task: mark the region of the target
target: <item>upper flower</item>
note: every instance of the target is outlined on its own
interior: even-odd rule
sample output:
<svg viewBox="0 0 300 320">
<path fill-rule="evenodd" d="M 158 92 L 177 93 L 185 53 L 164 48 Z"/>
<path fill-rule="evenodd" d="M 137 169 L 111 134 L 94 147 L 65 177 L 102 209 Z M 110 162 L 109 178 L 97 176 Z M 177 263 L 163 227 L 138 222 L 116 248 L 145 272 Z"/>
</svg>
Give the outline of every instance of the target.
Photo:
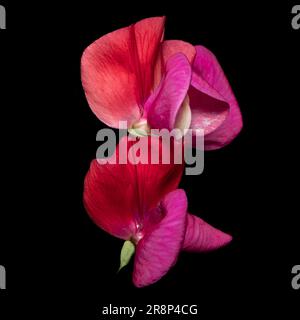
<svg viewBox="0 0 300 320">
<path fill-rule="evenodd" d="M 165 17 L 156 17 L 142 20 L 129 26 L 105 35 L 90 45 L 83 53 L 81 64 L 82 83 L 90 106 L 98 118 L 109 126 L 117 128 L 119 121 L 127 121 L 129 130 L 139 129 L 147 133 L 150 128 L 157 129 L 193 129 L 193 134 L 200 134 L 195 129 L 202 129 L 205 137 L 205 146 L 207 150 L 220 148 L 233 140 L 242 128 L 242 120 L 238 104 L 223 71 L 214 55 L 207 49 L 202 46 L 195 47 L 188 43 L 177 40 L 163 41 Z"/>
</svg>

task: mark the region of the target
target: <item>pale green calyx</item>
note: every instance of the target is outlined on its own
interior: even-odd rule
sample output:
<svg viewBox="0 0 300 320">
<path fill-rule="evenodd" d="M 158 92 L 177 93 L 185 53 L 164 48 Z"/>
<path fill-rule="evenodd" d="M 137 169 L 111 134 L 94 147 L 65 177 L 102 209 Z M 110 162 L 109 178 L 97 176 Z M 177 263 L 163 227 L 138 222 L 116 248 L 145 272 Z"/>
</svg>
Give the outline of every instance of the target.
<svg viewBox="0 0 300 320">
<path fill-rule="evenodd" d="M 120 266 L 118 272 L 124 267 L 128 264 L 135 251 L 135 246 L 130 240 L 126 240 L 123 245 L 123 246 L 121 250 L 120 259 Z"/>
</svg>

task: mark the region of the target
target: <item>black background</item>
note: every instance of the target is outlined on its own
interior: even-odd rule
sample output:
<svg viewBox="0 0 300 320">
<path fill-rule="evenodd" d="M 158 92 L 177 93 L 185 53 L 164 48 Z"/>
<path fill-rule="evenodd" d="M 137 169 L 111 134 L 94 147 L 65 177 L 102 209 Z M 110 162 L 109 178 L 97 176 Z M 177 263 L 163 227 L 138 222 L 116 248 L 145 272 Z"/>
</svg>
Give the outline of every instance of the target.
<svg viewBox="0 0 300 320">
<path fill-rule="evenodd" d="M 47 312 L 56 310 L 57 303 L 68 312 L 83 312 L 82 319 L 98 319 L 102 306 L 106 304 L 132 305 L 156 303 L 161 304 L 198 304 L 203 319 L 217 315 L 242 316 L 246 313 L 255 316 L 277 314 L 280 310 L 286 315 L 293 312 L 299 293 L 291 288 L 291 267 L 299 262 L 299 237 L 297 197 L 297 127 L 299 96 L 299 44 L 300 32 L 291 28 L 291 4 L 229 4 L 225 7 L 215 3 L 199 2 L 175 5 L 147 3 L 142 9 L 128 3 L 122 7 L 117 3 L 71 5 L 65 8 L 60 5 L 6 5 L 8 14 L 7 31 L 0 30 L 1 123 L 3 194 L 0 218 L 0 261 L 7 269 L 7 290 L 0 292 L 0 301 L 11 302 L 13 307 L 24 303 L 24 308 L 7 308 L 11 315 L 19 311 L 23 313 L 44 304 Z M 96 227 L 86 214 L 82 204 L 82 182 L 98 146 L 95 138 L 97 131 L 103 127 L 89 109 L 81 86 L 80 75 L 80 58 L 83 51 L 90 43 L 106 33 L 145 18 L 157 15 L 167 15 L 165 39 L 179 39 L 206 46 L 216 54 L 232 86 L 240 105 L 244 121 L 243 131 L 233 143 L 221 150 L 206 152 L 204 173 L 197 177 L 184 177 L 181 186 L 186 190 L 189 201 L 189 210 L 213 225 L 233 235 L 234 240 L 228 247 L 206 255 L 182 253 L 175 267 L 158 283 L 142 289 L 135 289 L 131 280 L 132 264 L 117 275 L 121 242 Z"/>
</svg>

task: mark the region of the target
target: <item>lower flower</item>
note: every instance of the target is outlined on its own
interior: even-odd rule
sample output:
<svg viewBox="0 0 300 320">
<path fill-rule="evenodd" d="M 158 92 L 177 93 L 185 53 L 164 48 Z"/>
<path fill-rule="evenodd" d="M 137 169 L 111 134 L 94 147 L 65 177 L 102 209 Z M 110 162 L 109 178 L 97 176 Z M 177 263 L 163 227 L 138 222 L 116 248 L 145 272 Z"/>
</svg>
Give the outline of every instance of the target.
<svg viewBox="0 0 300 320">
<path fill-rule="evenodd" d="M 125 164 L 113 164 L 96 160 L 92 162 L 85 179 L 84 190 L 84 202 L 87 212 L 95 223 L 101 228 L 112 235 L 125 240 L 121 253 L 121 267 L 126 265 L 135 252 L 133 278 L 133 283 L 138 287 L 147 286 L 157 281 L 167 273 L 170 268 L 174 265 L 181 250 L 200 252 L 205 252 L 220 248 L 231 241 L 232 237 L 216 229 L 197 217 L 188 213 L 187 208 L 188 207 L 186 193 L 181 189 L 177 189 L 184 169 L 184 164 L 177 164 L 171 159 L 171 164 L 140 164 L 133 164 L 129 162 Z M 134 142 L 123 139 L 117 147 L 114 156 L 119 157 L 120 145 L 126 142 L 127 148 L 131 148 L 134 158 Z M 156 145 L 158 153 L 164 147 L 161 141 Z M 139 139 L 149 139 L 149 137 L 143 137 Z"/>
</svg>

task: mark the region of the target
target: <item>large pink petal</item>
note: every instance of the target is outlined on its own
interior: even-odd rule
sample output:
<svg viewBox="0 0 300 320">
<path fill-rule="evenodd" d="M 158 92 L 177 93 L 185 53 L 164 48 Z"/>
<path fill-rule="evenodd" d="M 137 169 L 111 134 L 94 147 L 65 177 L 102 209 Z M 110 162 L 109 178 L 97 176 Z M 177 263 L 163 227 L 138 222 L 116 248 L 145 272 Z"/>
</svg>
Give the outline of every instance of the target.
<svg viewBox="0 0 300 320">
<path fill-rule="evenodd" d="M 232 240 L 231 236 L 213 227 L 204 221 L 200 218 L 190 214 L 188 214 L 187 219 L 187 225 L 185 237 L 183 245 L 183 250 L 190 251 L 202 252 L 206 252 L 214 250 L 222 247 L 228 244 Z"/>
<path fill-rule="evenodd" d="M 191 67 L 186 57 L 182 53 L 177 53 L 168 60 L 166 64 L 166 72 L 159 86 L 146 102 L 145 106 L 145 110 L 147 113 L 147 118 L 151 128 L 160 129 L 166 129 L 173 130 L 177 114 L 187 94 L 191 78 Z"/>
<path fill-rule="evenodd" d="M 127 119 L 129 126 L 135 121 L 139 119 L 142 113 L 142 106 L 148 96 L 153 85 L 154 77 L 154 68 L 163 34 L 164 28 L 164 17 L 157 17 L 145 19 L 128 27 L 117 30 L 102 37 L 94 42 L 84 51 L 81 62 L 81 68 L 82 82 L 88 102 L 92 110 L 100 120 L 112 127 L 118 127 L 118 121 Z"/>
<path fill-rule="evenodd" d="M 85 179 L 84 190 L 84 204 L 88 213 L 94 222 L 101 228 L 112 235 L 126 240 L 130 238 L 135 231 L 135 226 L 134 219 L 138 212 L 138 208 L 137 189 L 134 171 L 132 166 L 123 164 L 116 165 L 112 164 L 99 164 L 97 160 L 93 160 Z"/>
<path fill-rule="evenodd" d="M 215 56 L 209 50 L 202 46 L 196 46 L 197 53 L 193 64 L 192 87 L 191 91 L 193 96 L 197 90 L 200 97 L 195 98 L 191 103 L 192 115 L 195 114 L 195 119 L 192 119 L 192 128 L 195 129 L 199 126 L 201 128 L 203 124 L 203 120 L 207 119 L 206 123 L 210 123 L 214 120 L 212 126 L 205 133 L 205 146 L 206 150 L 218 149 L 231 142 L 238 134 L 242 127 L 242 118 L 238 104 L 227 79 L 222 69 Z M 202 112 L 203 105 L 209 105 L 211 110 L 210 114 Z M 228 114 L 225 118 L 226 112 L 226 103 L 229 108 Z M 201 99 L 207 100 L 201 103 Z M 214 119 L 214 113 L 216 117 Z"/>
<path fill-rule="evenodd" d="M 137 245 L 136 255 L 134 263 L 133 282 L 137 287 L 141 287 L 149 285 L 157 281 L 166 274 L 171 267 L 175 264 L 183 242 L 186 225 L 187 201 L 185 193 L 183 190 L 176 190 L 167 195 L 162 202 L 159 209 L 165 212 L 165 217 L 160 221 L 159 225 L 141 239 Z"/>
<path fill-rule="evenodd" d="M 136 234 L 138 228 L 142 226 L 144 217 L 144 213 L 157 205 L 164 195 L 176 189 L 179 183 L 183 170 L 183 165 L 169 164 L 140 164 L 132 164 L 127 157 L 133 149 L 130 148 L 137 143 L 133 141 L 128 141 L 128 137 L 124 137 L 120 142 L 116 149 L 115 156 L 117 164 L 109 163 L 99 160 L 94 160 L 91 164 L 90 169 L 85 178 L 84 191 L 84 203 L 87 211 L 92 219 L 98 226 L 114 236 L 127 240 Z M 122 150 L 125 150 L 125 156 L 128 160 L 128 164 L 119 164 L 118 160 Z M 150 137 L 139 138 L 144 141 L 147 145 Z M 154 144 L 152 148 L 162 148 L 162 144 Z M 132 157 L 135 158 L 134 152 Z"/>
</svg>

